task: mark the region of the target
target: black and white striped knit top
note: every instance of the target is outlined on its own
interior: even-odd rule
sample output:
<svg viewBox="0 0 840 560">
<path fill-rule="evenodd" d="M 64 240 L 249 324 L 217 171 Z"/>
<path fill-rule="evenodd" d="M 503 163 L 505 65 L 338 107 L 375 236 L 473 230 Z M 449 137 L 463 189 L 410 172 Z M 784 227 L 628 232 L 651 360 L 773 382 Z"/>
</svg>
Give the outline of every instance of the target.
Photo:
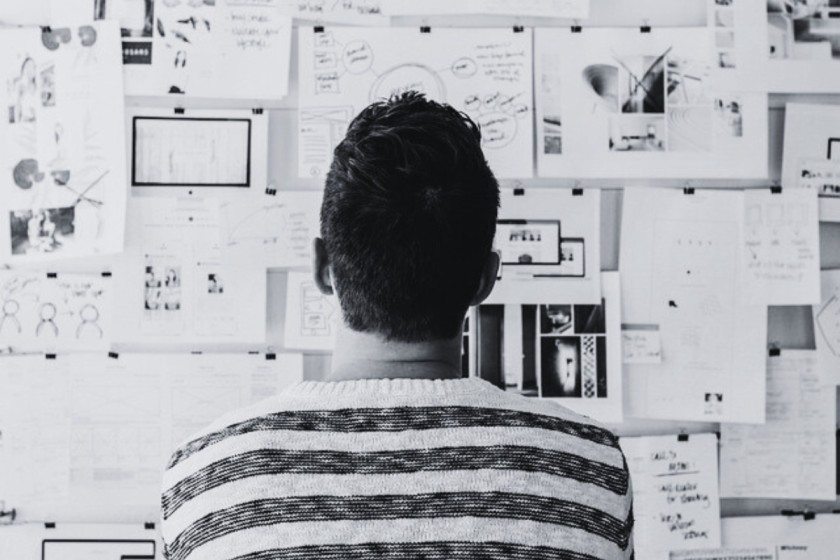
<svg viewBox="0 0 840 560">
<path fill-rule="evenodd" d="M 164 475 L 162 507 L 165 553 L 168 560 L 267 560 L 454 559 L 580 560 L 632 558 L 632 498 L 628 471 L 616 437 L 601 426 L 556 404 L 508 394 L 481 380 L 384 379 L 336 382 L 304 382 L 254 406 L 226 415 L 175 451 Z"/>
</svg>

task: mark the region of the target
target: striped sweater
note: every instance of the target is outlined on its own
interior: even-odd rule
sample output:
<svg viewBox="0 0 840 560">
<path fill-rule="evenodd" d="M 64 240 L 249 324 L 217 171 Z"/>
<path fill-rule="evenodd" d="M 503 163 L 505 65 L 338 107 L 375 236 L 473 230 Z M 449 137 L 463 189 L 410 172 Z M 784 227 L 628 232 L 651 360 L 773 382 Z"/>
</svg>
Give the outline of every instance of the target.
<svg viewBox="0 0 840 560">
<path fill-rule="evenodd" d="M 227 415 L 192 438 L 173 454 L 165 472 L 162 499 L 162 530 L 168 560 L 265 560 L 448 559 L 587 560 L 632 558 L 632 499 L 628 469 L 615 435 L 592 421 L 553 403 L 508 394 L 479 379 L 440 380 L 382 379 L 338 382 L 304 382 L 254 406 Z"/>
</svg>

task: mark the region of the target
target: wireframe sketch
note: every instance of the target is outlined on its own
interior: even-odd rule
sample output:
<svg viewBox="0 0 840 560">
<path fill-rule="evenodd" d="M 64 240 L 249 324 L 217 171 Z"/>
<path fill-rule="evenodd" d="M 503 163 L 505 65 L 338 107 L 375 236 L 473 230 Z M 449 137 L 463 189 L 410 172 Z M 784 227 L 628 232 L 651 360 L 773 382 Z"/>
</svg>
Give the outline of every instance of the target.
<svg viewBox="0 0 840 560">
<path fill-rule="evenodd" d="M 213 118 L 143 117 L 137 116 L 132 119 L 133 133 L 131 186 L 228 186 L 249 187 L 251 183 L 251 119 Z"/>
<path fill-rule="evenodd" d="M 840 59 L 840 4 L 835 0 L 767 0 L 768 57 L 775 59 L 790 59 L 820 61 Z"/>
<path fill-rule="evenodd" d="M 326 337 L 333 336 L 332 315 L 334 310 L 315 285 L 312 283 L 301 285 L 301 294 L 300 298 L 301 306 L 301 327 L 300 334 L 303 336 Z"/>
<path fill-rule="evenodd" d="M 409 91 L 424 93 L 429 98 L 448 103 L 469 114 L 481 126 L 483 147 L 493 170 L 500 176 L 529 176 L 527 153 L 530 149 L 532 116 L 530 67 L 532 54 L 528 32 L 516 33 L 486 30 L 440 30 L 433 35 L 392 29 L 365 29 L 363 34 L 353 28 L 330 28 L 320 32 L 306 30 L 301 34 L 300 53 L 300 135 L 299 176 L 321 176 L 326 172 L 334 147 L 343 135 L 350 118 L 370 103 Z"/>
</svg>

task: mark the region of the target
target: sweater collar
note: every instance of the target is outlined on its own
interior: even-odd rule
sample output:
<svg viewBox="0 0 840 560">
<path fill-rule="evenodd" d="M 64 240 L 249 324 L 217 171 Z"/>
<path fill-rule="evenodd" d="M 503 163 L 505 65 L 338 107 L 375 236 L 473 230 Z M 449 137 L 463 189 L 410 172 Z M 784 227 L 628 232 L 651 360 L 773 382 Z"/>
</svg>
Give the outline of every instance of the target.
<svg viewBox="0 0 840 560">
<path fill-rule="evenodd" d="M 387 378 L 349 380 L 341 381 L 304 381 L 291 386 L 282 392 L 287 395 L 318 398 L 348 395 L 375 394 L 384 395 L 422 395 L 427 394 L 438 395 L 467 394 L 490 390 L 495 387 L 489 383 L 479 378 L 445 379 Z"/>
</svg>

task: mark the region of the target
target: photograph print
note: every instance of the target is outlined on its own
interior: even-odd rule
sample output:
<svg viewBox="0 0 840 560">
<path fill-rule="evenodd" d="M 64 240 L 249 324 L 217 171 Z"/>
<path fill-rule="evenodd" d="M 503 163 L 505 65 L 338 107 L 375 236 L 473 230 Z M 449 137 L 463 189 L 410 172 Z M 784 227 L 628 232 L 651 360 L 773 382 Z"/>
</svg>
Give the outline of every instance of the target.
<svg viewBox="0 0 840 560">
<path fill-rule="evenodd" d="M 75 207 L 49 208 L 30 210 L 10 211 L 9 220 L 11 232 L 11 254 L 18 255 L 56 253 L 61 251 L 73 243 L 75 231 Z"/>
<path fill-rule="evenodd" d="M 603 300 L 601 305 L 557 305 L 549 304 L 539 306 L 539 334 L 538 341 L 540 389 L 540 396 L 548 398 L 600 399 L 608 397 L 607 368 L 606 305 Z"/>
<path fill-rule="evenodd" d="M 768 56 L 772 59 L 784 59 L 822 61 L 840 59 L 840 2 L 836 0 L 767 0 Z"/>
</svg>

